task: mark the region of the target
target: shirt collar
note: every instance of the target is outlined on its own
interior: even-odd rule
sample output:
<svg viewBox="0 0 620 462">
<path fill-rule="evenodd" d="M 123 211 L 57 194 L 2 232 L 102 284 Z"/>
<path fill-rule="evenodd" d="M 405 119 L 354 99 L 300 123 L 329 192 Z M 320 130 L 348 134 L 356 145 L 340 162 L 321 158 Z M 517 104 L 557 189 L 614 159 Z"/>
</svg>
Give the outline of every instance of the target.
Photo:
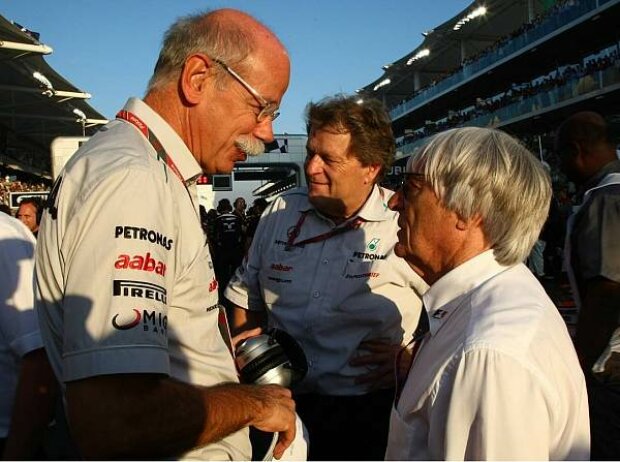
<svg viewBox="0 0 620 462">
<path fill-rule="evenodd" d="M 142 120 L 157 137 L 161 143 L 167 154 L 173 161 L 180 173 L 186 183 L 190 183 L 198 178 L 202 173 L 202 169 L 182 139 L 163 118 L 143 101 L 138 98 L 132 97 L 127 102 L 124 107 L 125 110 L 134 114 Z"/>
<path fill-rule="evenodd" d="M 580 194 L 583 195 L 587 191 L 595 187 L 602 181 L 604 177 L 611 173 L 616 173 L 620 172 L 620 160 L 615 160 L 610 162 L 603 167 L 591 178 L 586 182 L 580 190 Z"/>
<path fill-rule="evenodd" d="M 466 261 L 443 276 L 431 286 L 422 298 L 428 314 L 431 336 L 435 334 L 447 320 L 453 312 L 457 310 L 466 296 L 474 289 L 493 277 L 509 268 L 498 263 L 495 259 L 492 248 Z"/>
<path fill-rule="evenodd" d="M 389 199 L 394 192 L 381 187 L 375 184 L 368 198 L 356 216 L 352 217 L 348 220 L 345 223 L 358 217 L 363 219 L 365 221 L 384 221 L 392 218 L 392 215 L 397 212 L 391 211 L 387 205 Z M 327 218 L 323 215 L 307 200 L 307 202 L 301 206 L 300 211 L 305 212 L 312 211 L 317 215 L 323 218 Z"/>
</svg>

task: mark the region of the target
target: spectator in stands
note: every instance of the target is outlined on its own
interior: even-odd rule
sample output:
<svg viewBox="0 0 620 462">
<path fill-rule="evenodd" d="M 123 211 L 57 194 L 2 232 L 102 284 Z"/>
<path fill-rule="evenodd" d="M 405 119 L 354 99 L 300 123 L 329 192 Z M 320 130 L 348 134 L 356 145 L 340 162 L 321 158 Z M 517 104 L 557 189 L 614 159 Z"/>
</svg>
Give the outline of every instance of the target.
<svg viewBox="0 0 620 462">
<path fill-rule="evenodd" d="M 593 460 L 620 459 L 620 246 L 617 239 L 620 234 L 620 164 L 605 121 L 599 114 L 592 112 L 579 112 L 566 120 L 559 128 L 556 137 L 556 150 L 561 159 L 563 171 L 580 187 L 581 204 L 568 221 L 565 256 L 575 300 L 579 310 L 575 343 L 587 381 L 590 410 Z"/>
<path fill-rule="evenodd" d="M 30 231 L 16 219 L 0 213 L 0 300 L 0 457 L 4 460 L 32 460 L 46 458 L 42 448 L 44 433 L 52 417 L 58 386 L 44 349 L 34 309 L 32 279 L 33 273 L 35 240 Z"/>
<path fill-rule="evenodd" d="M 376 185 L 392 164 L 395 149 L 389 117 L 380 101 L 339 96 L 308 105 L 307 113 L 308 142 L 305 169 L 308 187 L 287 192 L 276 198 L 262 216 L 247 258 L 227 289 L 226 296 L 234 304 L 233 329 L 238 332 L 258 326 L 278 327 L 290 333 L 301 345 L 310 362 L 307 376 L 295 389 L 296 408 L 310 434 L 309 460 L 379 460 L 383 457 L 394 390 L 394 356 L 416 327 L 421 305 L 417 294 L 425 290 L 427 285 L 392 251 L 396 242 L 397 215 L 385 205 L 393 192 Z"/>
<path fill-rule="evenodd" d="M 21 201 L 15 217 L 27 226 L 26 227 L 34 234 L 35 238 L 39 235 L 38 234 L 42 211 L 43 206 L 40 200 L 36 198 L 26 198 Z"/>
<path fill-rule="evenodd" d="M 36 283 L 40 296 L 37 301 L 41 330 L 53 369 L 66 388 L 67 411 L 72 432 L 86 459 L 163 459 L 180 457 L 197 459 L 251 460 L 248 426 L 280 434 L 274 456 L 280 457 L 295 436 L 295 413 L 290 391 L 278 386 L 239 385 L 228 341 L 219 330 L 219 304 L 211 259 L 200 224 L 196 180 L 201 174 L 230 173 L 236 162 L 264 151 L 264 143 L 273 141 L 272 123 L 289 80 L 289 59 L 285 49 L 273 33 L 249 15 L 236 10 L 224 9 L 181 18 L 168 30 L 144 100 L 131 98 L 116 118 L 82 145 L 58 178 L 45 211 L 37 248 Z"/>
<path fill-rule="evenodd" d="M 425 309 L 414 347 L 413 363 L 392 412 L 386 460 L 518 460 L 535 459 L 540 460 L 587 459 L 589 454 L 588 416 L 585 382 L 564 321 L 540 284 L 523 263 L 538 235 L 547 215 L 551 193 L 550 179 L 538 160 L 524 147 L 505 133 L 491 129 L 470 127 L 450 130 L 435 136 L 408 163 L 402 189 L 390 200 L 390 207 L 400 212 L 398 242 L 394 250 L 431 286 L 423 297 Z"/>
<path fill-rule="evenodd" d="M 238 214 L 234 213 L 229 200 L 225 198 L 218 201 L 218 215 L 215 221 L 214 260 L 217 280 L 222 294 L 232 275 L 240 264 L 244 254 L 244 243 L 243 220 Z"/>
</svg>

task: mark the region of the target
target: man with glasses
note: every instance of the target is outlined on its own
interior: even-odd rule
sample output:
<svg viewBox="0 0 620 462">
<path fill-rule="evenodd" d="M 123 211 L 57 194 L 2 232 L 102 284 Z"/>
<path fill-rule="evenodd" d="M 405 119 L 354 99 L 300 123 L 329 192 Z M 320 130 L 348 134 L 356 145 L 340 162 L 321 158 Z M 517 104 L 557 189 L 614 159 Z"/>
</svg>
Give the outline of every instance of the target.
<svg viewBox="0 0 620 462">
<path fill-rule="evenodd" d="M 497 130 L 470 127 L 446 131 L 435 136 L 409 160 L 403 187 L 390 201 L 390 207 L 399 213 L 398 241 L 394 250 L 430 287 L 423 297 L 427 330 L 416 337 L 412 366 L 406 379 L 400 382 L 391 418 L 386 460 L 581 460 L 589 457 L 589 433 L 586 389 L 575 351 L 562 318 L 538 281 L 523 263 L 538 236 L 547 216 L 551 194 L 550 177 L 536 157 L 510 136 Z"/>
<path fill-rule="evenodd" d="M 412 335 L 420 314 L 420 294 L 427 286 L 393 251 L 396 242 L 397 214 L 387 209 L 387 202 L 393 193 L 377 185 L 392 163 L 395 149 L 390 120 L 382 104 L 374 99 L 358 103 L 358 98 L 340 96 L 309 104 L 307 111 L 308 138 L 305 170 L 308 186 L 284 194 L 277 198 L 263 214 L 243 267 L 229 285 L 225 294 L 235 305 L 233 325 L 236 332 L 267 325 L 285 330 L 299 342 L 308 360 L 308 374 L 294 390 L 298 412 L 309 433 L 309 460 L 377 460 L 383 458 L 386 443 L 389 415 L 394 392 L 394 354 Z"/>
<path fill-rule="evenodd" d="M 249 460 L 251 456 L 247 426 L 280 434 L 274 454 L 279 458 L 295 436 L 294 403 L 288 390 L 275 386 L 239 385 L 228 338 L 222 317 L 212 262 L 201 226 L 195 181 L 203 173 L 227 173 L 248 156 L 264 153 L 264 143 L 273 141 L 272 122 L 289 81 L 289 59 L 284 48 L 271 31 L 243 12 L 226 9 L 179 19 L 168 31 L 144 100 L 131 98 L 117 116 L 75 154 L 54 186 L 42 223 L 37 258 L 36 280 L 39 296 L 37 307 L 44 341 L 54 370 L 64 387 L 70 428 L 85 458 L 155 459 L 180 458 L 228 460 Z"/>
</svg>

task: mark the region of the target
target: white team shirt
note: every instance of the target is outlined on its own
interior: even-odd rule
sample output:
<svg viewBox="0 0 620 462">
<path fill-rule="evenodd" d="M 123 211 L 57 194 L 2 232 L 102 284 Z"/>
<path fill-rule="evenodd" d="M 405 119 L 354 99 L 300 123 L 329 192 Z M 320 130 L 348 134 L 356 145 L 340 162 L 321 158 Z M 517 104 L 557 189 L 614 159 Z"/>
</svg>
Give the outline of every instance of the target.
<svg viewBox="0 0 620 462">
<path fill-rule="evenodd" d="M 155 134 L 178 169 L 188 188 L 158 156 L 146 137 L 133 124 L 118 120 L 109 123 L 87 142 L 68 163 L 52 193 L 54 211 L 45 213 L 40 231 L 37 255 L 36 280 L 40 294 L 37 303 L 42 332 L 53 368 L 63 382 L 104 374 L 139 373 L 162 373 L 188 383 L 207 386 L 238 381 L 233 359 L 218 328 L 217 284 L 207 243 L 200 224 L 197 197 L 194 181 L 201 172 L 199 165 L 181 139 L 163 119 L 140 100 L 131 98 L 124 109 L 139 117 Z M 251 453 L 245 428 L 217 443 L 190 452 L 185 457 L 207 459 L 248 459 Z"/>
<path fill-rule="evenodd" d="M 43 347 L 33 304 L 33 278 L 35 239 L 29 229 L 18 220 L 0 211 L 0 437 L 7 437 L 19 371 L 20 359 L 28 353 Z"/>
<path fill-rule="evenodd" d="M 362 341 L 380 339 L 399 344 L 408 342 L 417 324 L 421 307 L 420 294 L 429 287 L 393 250 L 397 241 L 398 215 L 386 206 L 392 191 L 375 186 L 369 198 L 358 214 L 364 221 L 359 228 L 299 247 L 287 248 L 288 236 L 302 214 L 307 214 L 295 243 L 337 229 L 334 223 L 317 212 L 309 202 L 305 187 L 283 194 L 274 201 L 262 216 L 246 260 L 231 280 L 224 296 L 243 309 L 267 311 L 270 326 L 285 330 L 299 342 L 309 362 L 308 374 L 296 389 L 299 393 L 308 392 L 335 395 L 356 395 L 368 393 L 368 385 L 356 384 L 354 379 L 370 369 L 363 367 L 352 367 L 347 364 L 355 356 Z"/>
</svg>

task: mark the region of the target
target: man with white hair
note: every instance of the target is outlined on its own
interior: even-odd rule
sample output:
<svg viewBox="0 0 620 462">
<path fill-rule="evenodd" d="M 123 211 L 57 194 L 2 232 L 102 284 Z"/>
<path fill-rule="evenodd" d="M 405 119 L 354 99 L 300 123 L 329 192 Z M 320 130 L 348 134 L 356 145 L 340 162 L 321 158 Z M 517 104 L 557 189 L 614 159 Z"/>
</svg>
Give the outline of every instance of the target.
<svg viewBox="0 0 620 462">
<path fill-rule="evenodd" d="M 398 240 L 395 250 L 430 286 L 423 298 L 427 315 L 428 329 L 419 329 L 415 337 L 413 362 L 405 382 L 400 384 L 392 413 L 386 459 L 449 459 L 453 460 L 512 459 L 587 459 L 589 455 L 589 427 L 585 381 L 564 322 L 543 288 L 523 263 L 539 234 L 548 212 L 551 193 L 550 179 L 540 163 L 525 147 L 503 132 L 484 128 L 463 128 L 446 131 L 435 136 L 409 161 L 402 188 L 390 201 L 390 207 L 400 212 Z"/>
<path fill-rule="evenodd" d="M 251 16 L 237 10 L 223 9 L 179 19 L 168 31 L 144 100 L 131 98 L 116 118 L 83 145 L 67 165 L 53 189 L 43 219 L 37 249 L 36 281 L 39 292 L 38 309 L 42 334 L 54 371 L 64 385 L 70 429 L 86 459 L 157 459 L 182 458 L 226 460 L 250 460 L 251 454 L 247 426 L 280 434 L 274 455 L 279 458 L 295 436 L 295 406 L 289 390 L 274 385 L 260 386 L 239 384 L 218 299 L 217 285 L 208 246 L 201 225 L 195 181 L 203 173 L 227 173 L 248 155 L 264 153 L 264 143 L 274 140 L 272 123 L 289 81 L 289 59 L 285 49 L 273 33 Z"/>
</svg>

